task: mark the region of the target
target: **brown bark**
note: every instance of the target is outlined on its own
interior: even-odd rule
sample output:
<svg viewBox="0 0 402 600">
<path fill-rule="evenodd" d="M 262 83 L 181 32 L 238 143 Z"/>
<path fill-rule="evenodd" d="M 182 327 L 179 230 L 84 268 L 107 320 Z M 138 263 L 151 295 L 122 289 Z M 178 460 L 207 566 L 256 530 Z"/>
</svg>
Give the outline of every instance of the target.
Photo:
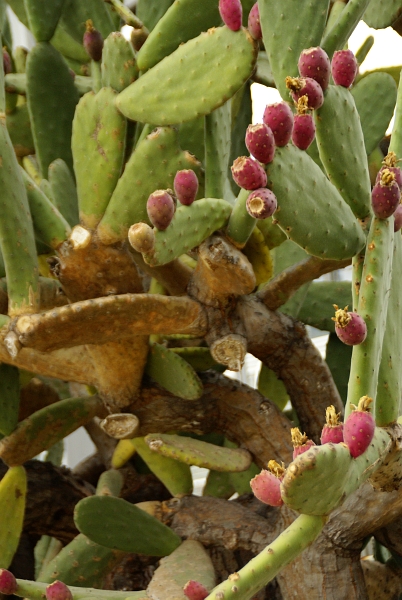
<svg viewBox="0 0 402 600">
<path fill-rule="evenodd" d="M 134 261 L 141 271 L 154 278 L 173 296 L 178 296 L 185 295 L 190 278 L 192 273 L 192 269 L 184 264 L 178 259 L 175 260 L 165 265 L 156 267 L 152 267 L 145 262 L 141 254 L 130 247 L 130 252 Z"/>
</svg>

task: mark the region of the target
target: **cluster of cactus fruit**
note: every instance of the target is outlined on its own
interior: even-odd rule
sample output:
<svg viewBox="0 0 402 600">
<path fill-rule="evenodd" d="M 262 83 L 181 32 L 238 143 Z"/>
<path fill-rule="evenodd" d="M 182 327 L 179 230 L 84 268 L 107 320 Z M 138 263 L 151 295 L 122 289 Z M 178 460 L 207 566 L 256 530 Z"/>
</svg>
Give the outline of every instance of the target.
<svg viewBox="0 0 402 600">
<path fill-rule="evenodd" d="M 401 592 L 401 543 L 386 532 L 402 518 L 396 493 L 402 482 L 401 428 L 402 368 L 402 202 L 402 86 L 399 67 L 358 72 L 374 41 L 369 37 L 355 56 L 346 45 L 360 18 L 374 28 L 401 27 L 395 0 L 311 0 L 295 4 L 293 0 L 138 0 L 131 8 L 119 0 L 0 0 L 3 64 L 0 75 L 0 470 L 0 593 L 36 600 L 227 600 L 272 597 L 310 599 L 396 598 Z M 38 464 L 68 485 L 61 465 L 64 438 L 84 425 L 98 451 L 69 474 L 75 505 L 64 508 L 71 495 L 47 490 L 59 518 L 35 518 L 34 534 L 29 528 Z M 259 122 L 252 123 L 252 83 L 278 88 L 282 101 L 267 105 Z M 227 377 L 224 370 L 240 371 L 249 352 L 262 362 L 256 391 Z M 8 16 L 11 8 L 37 40 L 30 52 L 13 44 Z M 324 361 L 303 327 L 307 324 L 329 333 Z M 209 469 L 202 499 L 193 496 L 192 466 Z M 383 562 L 358 560 L 364 541 L 370 536 L 378 557 L 391 553 Z M 23 568 L 24 539 L 34 539 L 35 575 Z M 352 264 L 352 281 L 316 280 Z M 152 572 L 145 583 L 132 583 L 147 558 Z M 251 494 L 274 509 L 265 513 Z M 392 136 L 385 134 L 394 113 Z M 333 578 L 334 560 L 340 569 Z"/>
</svg>

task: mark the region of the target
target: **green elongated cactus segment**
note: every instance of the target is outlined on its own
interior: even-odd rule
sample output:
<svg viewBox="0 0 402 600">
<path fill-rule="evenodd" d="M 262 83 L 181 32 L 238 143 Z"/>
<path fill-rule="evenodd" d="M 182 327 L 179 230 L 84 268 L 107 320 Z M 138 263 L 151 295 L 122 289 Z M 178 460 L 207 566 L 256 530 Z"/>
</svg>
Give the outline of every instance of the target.
<svg viewBox="0 0 402 600">
<path fill-rule="evenodd" d="M 119 0 L 110 0 L 110 3 L 117 14 L 126 24 L 132 27 L 139 29 L 143 27 L 143 23 L 128 7 L 124 5 L 124 3 Z"/>
<path fill-rule="evenodd" d="M 34 549 L 35 569 L 35 579 L 40 581 L 39 577 L 42 569 L 44 569 L 50 560 L 52 560 L 57 553 L 58 552 L 54 553 L 48 561 L 48 557 L 52 553 L 53 549 L 56 550 L 58 546 L 58 550 L 59 552 L 61 543 L 53 537 L 46 535 L 42 535 L 38 542 L 36 544 Z"/>
<path fill-rule="evenodd" d="M 221 19 L 216 0 L 206 0 L 201 4 L 196 0 L 176 0 L 168 9 L 156 25 L 139 51 L 137 57 L 138 65 L 141 71 L 145 71 L 151 68 L 167 56 L 171 54 L 183 43 L 196 37 L 211 28 L 221 24 Z"/>
<path fill-rule="evenodd" d="M 397 94 L 397 88 L 394 80 L 389 74 L 380 72 L 369 74 L 352 87 L 351 91 L 359 116 L 367 155 L 371 154 L 385 135 L 394 111 Z M 372 110 L 371 101 L 375 97 L 378 104 L 375 111 Z M 354 151 L 357 144 L 357 140 L 352 150 Z"/>
<path fill-rule="evenodd" d="M 111 13 L 107 5 L 100 0 L 86 0 L 84 3 L 79 0 L 69 0 L 64 6 L 60 21 L 60 27 L 78 42 L 82 43 L 84 32 L 85 34 L 85 24 L 88 19 L 91 19 L 95 28 L 101 33 L 104 39 L 116 28 L 112 18 Z"/>
<path fill-rule="evenodd" d="M 71 592 L 74 600 L 90 600 L 126 600 L 129 594 L 130 600 L 146 600 L 147 598 L 144 591 L 136 592 L 120 591 L 96 589 L 72 586 L 68 586 Z M 48 583 L 17 579 L 17 590 L 13 593 L 17 596 L 31 600 L 43 600 L 45 597 L 45 593 Z"/>
<path fill-rule="evenodd" d="M 53 36 L 57 26 L 63 7 L 65 0 L 46 0 L 45 2 L 42 0 L 24 0 L 24 4 L 27 15 L 29 26 L 29 28 L 38 42 L 48 42 Z"/>
<path fill-rule="evenodd" d="M 203 489 L 202 495 L 205 496 L 212 496 L 212 497 L 228 499 L 236 492 L 235 488 L 230 479 L 231 473 L 227 472 L 221 472 L 210 470 L 207 476 L 205 485 Z"/>
<path fill-rule="evenodd" d="M 248 451 L 241 449 L 226 448 L 191 438 L 176 435 L 162 434 L 148 434 L 144 439 L 152 451 L 188 464 L 223 472 L 228 471 L 240 472 L 246 470 L 250 467 L 252 458 Z"/>
<path fill-rule="evenodd" d="M 77 68 L 78 72 L 79 73 L 75 75 L 74 84 L 78 91 L 80 96 L 81 96 L 93 90 L 93 82 L 91 76 L 81 75 L 82 69 L 79 62 Z M 66 59 L 71 69 L 72 61 Z"/>
<path fill-rule="evenodd" d="M 90 64 L 90 73 L 92 84 L 92 91 L 96 94 L 100 91 L 102 87 L 101 66 L 100 62 L 92 60 Z"/>
<path fill-rule="evenodd" d="M 365 245 L 365 237 L 352 212 L 339 193 L 311 158 L 304 152 L 289 144 L 282 148 L 277 148 L 274 160 L 267 168 L 269 183 L 278 200 L 278 209 L 275 214 L 275 220 L 287 235 L 310 254 L 321 258 L 342 259 L 354 256 Z"/>
<path fill-rule="evenodd" d="M 140 222 L 150 223 L 147 213 L 146 206 L 149 195 L 157 189 L 172 189 L 175 175 L 178 170 L 191 169 L 195 171 L 199 180 L 203 181 L 201 166 L 197 159 L 185 151 L 181 150 L 178 144 L 178 134 L 176 129 L 169 127 L 164 127 L 156 129 L 140 142 L 137 145 L 125 167 L 124 172 L 117 184 L 105 213 L 97 229 L 100 240 L 105 244 L 109 244 L 124 240 L 131 225 Z"/>
<path fill-rule="evenodd" d="M 326 517 L 322 516 L 299 515 L 292 524 L 287 527 L 274 541 L 236 573 L 230 575 L 228 579 L 214 588 L 206 600 L 215 600 L 220 597 L 226 600 L 251 600 L 257 592 L 270 582 L 282 569 L 306 549 L 319 535 L 326 522 Z"/>
<path fill-rule="evenodd" d="M 8 466 L 18 466 L 29 460 L 50 447 L 86 423 L 92 418 L 104 414 L 103 404 L 98 395 L 80 398 L 68 398 L 39 410 L 20 422 L 14 431 L 8 436 L 0 440 L 0 457 Z"/>
<path fill-rule="evenodd" d="M 151 377 L 162 387 L 174 395 L 187 400 L 197 400 L 202 395 L 203 387 L 201 382 L 195 371 L 188 362 L 184 360 L 181 356 L 162 345 L 156 343 L 151 345 L 145 369 L 146 374 Z"/>
<path fill-rule="evenodd" d="M 18 466 L 7 469 L 8 470 L 0 482 L 0 511 L 2 523 L 0 530 L 0 568 L 8 568 L 11 563 L 18 546 L 23 527 L 27 488 L 27 479 L 25 470 L 23 466 Z"/>
<path fill-rule="evenodd" d="M 37 313 L 39 302 L 38 267 L 32 221 L 29 209 L 27 197 L 19 166 L 3 118 L 0 122 L 0 154 L 2 158 L 0 166 L 0 246 L 4 262 L 8 285 L 9 307 L 9 315 L 14 316 L 24 313 Z"/>
<path fill-rule="evenodd" d="M 298 61 L 301 51 L 308 48 L 319 46 L 325 26 L 329 4 L 328 0 L 316 0 L 302 4 L 295 10 L 293 0 L 283 0 L 279 3 L 274 0 L 261 0 L 259 4 L 260 19 L 265 47 L 276 85 L 283 99 L 289 101 L 289 91 L 286 87 L 285 80 L 287 76 L 298 76 Z M 278 29 L 282 32 L 278 36 Z"/>
<path fill-rule="evenodd" d="M 340 13 L 336 21 L 330 30 L 325 33 L 319 45 L 324 49 L 331 59 L 335 51 L 342 49 L 353 31 L 362 17 L 370 1 L 371 0 L 350 0 L 345 7 Z"/>
<path fill-rule="evenodd" d="M 28 155 L 23 158 L 22 163 L 24 168 L 32 179 L 33 179 L 39 187 L 42 177 L 40 171 L 38 162 L 35 155 Z"/>
<path fill-rule="evenodd" d="M 346 5 L 347 0 L 335 0 L 331 7 L 324 32 L 323 36 L 324 38 L 332 28 L 336 22 Z"/>
<path fill-rule="evenodd" d="M 335 324 L 332 318 L 334 314 L 333 304 L 335 303 L 340 306 L 352 306 L 352 301 L 351 286 L 349 281 L 324 281 L 320 282 L 312 282 L 309 287 L 303 303 L 298 313 L 297 318 L 306 324 L 325 331 L 335 332 Z"/>
<path fill-rule="evenodd" d="M 88 63 L 88 55 L 82 45 L 82 39 L 77 41 L 71 36 L 59 25 L 56 29 L 55 33 L 50 42 L 54 48 L 58 51 L 67 59 L 73 60 L 83 64 Z"/>
<path fill-rule="evenodd" d="M 231 102 L 230 100 L 209 114 L 205 116 L 205 158 L 204 162 L 205 170 L 205 196 L 214 198 L 223 198 L 227 199 L 232 197 L 232 193 L 228 176 L 231 136 Z"/>
<path fill-rule="evenodd" d="M 138 437 L 129 441 L 150 469 L 174 497 L 182 497 L 186 495 L 191 495 L 193 491 L 193 482 L 190 467 L 186 464 L 177 460 L 153 452 L 145 441 L 143 437 Z"/>
<path fill-rule="evenodd" d="M 356 311 L 358 310 L 359 296 L 362 278 L 363 267 L 364 261 L 364 253 L 359 253 L 353 257 L 352 262 L 352 284 L 351 288 L 352 294 L 352 300 L 353 310 Z"/>
<path fill-rule="evenodd" d="M 392 132 L 389 149 L 389 152 L 393 151 L 399 159 L 402 157 L 402 87 L 401 78 L 399 78 L 396 107 L 395 111 L 393 132 Z"/>
<path fill-rule="evenodd" d="M 144 260 L 151 266 L 158 266 L 166 264 L 197 246 L 215 231 L 225 226 L 228 221 L 232 208 L 225 200 L 206 198 L 197 201 L 189 206 L 180 206 L 176 211 L 172 221 L 165 231 L 155 230 L 155 242 L 153 252 L 143 255 Z"/>
<path fill-rule="evenodd" d="M 262 220 L 258 220 L 257 225 L 258 228 L 262 233 L 264 237 L 265 243 L 268 249 L 271 250 L 279 246 L 288 239 L 286 235 L 280 227 L 276 223 L 274 218 L 272 217 Z"/>
<path fill-rule="evenodd" d="M 66 163 L 61 159 L 57 159 L 49 165 L 48 176 L 53 202 L 55 206 L 60 212 L 71 227 L 79 223 L 78 209 L 78 197 L 75 183 L 71 173 Z"/>
<path fill-rule="evenodd" d="M 232 210 L 226 230 L 226 235 L 236 246 L 241 248 L 244 247 L 251 235 L 257 223 L 257 219 L 251 216 L 246 209 L 246 202 L 248 197 L 251 192 L 242 188 L 238 195 Z"/>
<path fill-rule="evenodd" d="M 278 378 L 274 372 L 263 364 L 262 363 L 258 379 L 258 390 L 262 395 L 271 400 L 277 405 L 280 410 L 283 410 L 290 399 L 283 382 Z"/>
<path fill-rule="evenodd" d="M 102 85 L 106 87 L 110 87 L 118 92 L 122 91 L 137 79 L 138 75 L 138 68 L 133 48 L 130 42 L 119 32 L 113 32 L 105 39 L 102 55 L 101 71 Z"/>
<path fill-rule="evenodd" d="M 56 249 L 66 240 L 71 232 L 70 226 L 56 207 L 29 176 L 25 170 L 21 168 L 21 171 L 24 182 L 32 217 L 34 230 L 37 238 L 50 247 Z"/>
<path fill-rule="evenodd" d="M 242 251 L 248 259 L 252 266 L 256 281 L 256 285 L 259 286 L 265 283 L 271 279 L 273 274 L 273 261 L 270 251 L 266 245 L 262 232 L 256 227 L 252 231 L 251 235 Z"/>
<path fill-rule="evenodd" d="M 364 41 L 355 54 L 356 60 L 359 66 L 362 64 L 370 51 L 374 44 L 374 36 L 370 35 L 364 40 Z"/>
<path fill-rule="evenodd" d="M 329 178 L 357 217 L 362 219 L 370 214 L 371 204 L 371 187 L 363 134 L 359 117 L 353 97 L 347 88 L 340 86 L 328 86 L 323 106 L 314 113 L 316 128 L 316 137 L 320 157 Z M 337 159 L 333 160 L 335 152 Z"/>
<path fill-rule="evenodd" d="M 68 67 L 61 55 L 48 42 L 38 42 L 30 52 L 28 56 L 26 71 L 27 77 L 27 100 L 36 152 L 41 171 L 43 177 L 47 177 L 48 169 L 51 162 L 58 158 L 62 158 L 72 171 L 71 136 L 72 122 L 76 105 L 78 101 L 78 93 L 76 89 Z M 44 88 L 43 81 L 48 82 Z"/>
<path fill-rule="evenodd" d="M 330 370 L 334 381 L 342 400 L 343 404 L 346 404 L 348 383 L 350 372 L 350 367 L 352 352 L 352 347 L 345 344 L 339 340 L 338 336 L 334 333 L 330 333 L 326 348 L 326 357 L 325 359 Z"/>
<path fill-rule="evenodd" d="M 400 16 L 400 6 L 397 0 L 384 0 L 379 7 L 375 2 L 370 2 L 362 17 L 363 21 L 370 27 L 377 29 L 382 29 L 392 25 Z"/>
<path fill-rule="evenodd" d="M 81 98 L 76 110 L 73 123 L 72 138 L 72 148 L 74 160 L 74 171 L 76 176 L 81 224 L 90 229 L 96 227 L 104 214 L 117 183 L 122 170 L 125 152 L 126 120 L 115 108 L 114 102 L 117 95 L 115 91 L 110 88 L 103 88 L 96 94 L 90 92 Z"/>
<path fill-rule="evenodd" d="M 27 104 L 23 104 L 16 107 L 12 114 L 6 114 L 6 123 L 8 132 L 16 154 L 19 157 L 23 157 L 29 154 L 33 154 L 35 151 L 29 114 Z"/>
<path fill-rule="evenodd" d="M 103 495 L 114 496 L 118 497 L 120 494 L 124 483 L 124 479 L 120 471 L 113 469 L 109 469 L 103 472 L 99 478 L 96 489 L 96 494 L 101 496 Z"/>
<path fill-rule="evenodd" d="M 170 7 L 174 0 L 160 0 L 157 2 L 149 2 L 149 0 L 139 0 L 137 5 L 137 9 L 136 11 L 137 15 L 148 29 L 151 31 L 163 16 L 168 9 Z"/>
<path fill-rule="evenodd" d="M 87 535 L 90 539 L 103 546 L 129 552 L 155 556 L 167 556 L 181 544 L 181 538 L 168 527 L 137 507 L 122 499 L 108 496 L 93 496 L 82 500 L 76 505 L 74 513 L 74 520 L 78 530 Z"/>
<path fill-rule="evenodd" d="M 245 144 L 245 137 L 247 128 L 252 122 L 252 112 L 251 79 L 243 87 L 238 90 L 232 99 L 231 104 L 232 120 L 231 131 L 230 150 L 229 165 L 232 165 L 236 158 L 240 156 L 247 156 L 249 152 Z M 229 172 L 229 179 L 232 192 L 237 196 L 240 191 L 240 187 L 234 181 L 230 171 Z M 261 52 L 259 52 L 256 69 L 258 73 L 258 68 Z M 230 200 L 230 196 L 224 195 L 225 199 Z M 256 81 L 255 76 L 253 74 L 253 80 Z"/>
<path fill-rule="evenodd" d="M 204 160 L 205 152 L 205 139 L 204 130 L 205 132 L 204 124 L 205 120 L 202 116 L 181 124 L 179 127 L 179 145 L 183 148 L 185 148 L 198 159 Z"/>
<path fill-rule="evenodd" d="M 201 371 L 205 371 L 214 368 L 220 369 L 221 365 L 216 362 L 211 355 L 209 348 L 194 346 L 190 346 L 188 347 L 178 347 L 170 348 L 170 350 L 188 362 L 196 372 Z"/>
<path fill-rule="evenodd" d="M 217 27 L 183 44 L 121 93 L 116 100 L 117 107 L 129 119 L 152 124 L 165 125 L 180 123 L 208 114 L 226 102 L 242 86 L 252 73 L 257 55 L 256 44 L 245 28 L 235 32 L 225 27 Z M 200 89 L 204 93 L 198 94 L 191 93 L 192 89 Z M 201 62 L 199 56 L 204 56 Z"/>
<path fill-rule="evenodd" d="M 367 327 L 367 336 L 364 342 L 353 347 L 347 402 L 345 409 L 346 417 L 351 411 L 351 404 L 357 405 L 360 398 L 365 395 L 375 398 L 376 394 L 379 368 L 386 322 L 392 269 L 394 237 L 394 230 L 393 219 L 382 219 L 374 218 L 371 223 L 367 241 L 366 251 L 359 294 L 358 314 L 365 320 Z"/>
<path fill-rule="evenodd" d="M 7 437 L 16 428 L 18 421 L 18 416 L 20 399 L 19 368 L 4 363 L 0 363 L 0 379 L 1 383 L 0 392 L 0 433 Z"/>
</svg>

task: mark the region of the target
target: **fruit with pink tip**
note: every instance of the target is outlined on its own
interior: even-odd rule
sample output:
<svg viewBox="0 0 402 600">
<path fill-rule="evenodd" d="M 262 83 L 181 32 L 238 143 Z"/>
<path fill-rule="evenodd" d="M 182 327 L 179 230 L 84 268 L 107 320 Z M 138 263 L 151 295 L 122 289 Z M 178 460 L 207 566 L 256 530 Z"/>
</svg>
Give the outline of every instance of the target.
<svg viewBox="0 0 402 600">
<path fill-rule="evenodd" d="M 331 70 L 334 83 L 347 88 L 351 86 L 356 76 L 358 69 L 358 64 L 354 54 L 351 50 L 341 50 L 334 53 L 331 63 Z"/>
<path fill-rule="evenodd" d="M 300 77 L 298 78 L 286 77 L 286 86 L 289 90 L 295 103 L 303 96 L 307 96 L 308 100 L 307 106 L 311 111 L 319 108 L 323 105 L 324 99 L 323 90 L 317 81 L 309 77 Z"/>
<path fill-rule="evenodd" d="M 379 181 L 373 186 L 371 198 L 373 211 L 376 217 L 383 219 L 389 218 L 395 211 L 400 201 L 401 193 L 400 189 L 395 180 L 395 175 L 386 167 L 382 172 Z"/>
<path fill-rule="evenodd" d="M 0 569 L 0 593 L 6 595 L 10 595 L 14 594 L 17 590 L 18 586 L 15 576 L 11 572 L 6 569 Z"/>
<path fill-rule="evenodd" d="M 399 204 L 396 209 L 394 213 L 394 232 L 395 232 L 399 231 L 402 227 L 402 205 L 400 204 Z"/>
<path fill-rule="evenodd" d="M 149 196 L 147 203 L 147 214 L 152 224 L 159 230 L 165 230 L 171 222 L 175 212 L 175 202 L 171 194 L 170 194 L 165 190 L 157 190 Z"/>
<path fill-rule="evenodd" d="M 265 187 L 267 183 L 267 177 L 264 169 L 258 162 L 249 157 L 238 157 L 234 162 L 231 168 L 233 178 L 236 184 L 240 187 L 247 190 L 254 190 L 260 188 Z"/>
<path fill-rule="evenodd" d="M 313 48 L 306 49 L 301 52 L 298 63 L 299 72 L 302 77 L 309 77 L 318 82 L 324 91 L 327 89 L 329 82 L 331 71 L 331 66 L 329 58 L 325 51 L 319 47 L 311 47 Z"/>
<path fill-rule="evenodd" d="M 298 427 L 294 427 L 296 428 L 291 428 L 291 435 L 292 443 L 294 448 L 293 453 L 293 459 L 307 451 L 313 446 L 315 446 L 314 441 L 308 438 L 306 434 L 302 434 Z"/>
<path fill-rule="evenodd" d="M 266 219 L 273 215 L 277 208 L 277 200 L 275 194 L 270 190 L 266 188 L 260 188 L 250 193 L 246 201 L 246 210 L 253 218 L 260 219 Z"/>
<path fill-rule="evenodd" d="M 275 103 L 266 107 L 263 116 L 263 122 L 270 127 L 274 136 L 276 145 L 280 147 L 285 146 L 291 138 L 293 126 L 293 114 L 291 109 L 286 102 L 279 102 L 281 103 Z"/>
<path fill-rule="evenodd" d="M 321 435 L 321 444 L 330 443 L 334 443 L 336 444 L 344 441 L 343 438 L 343 423 L 339 421 L 340 413 L 336 413 L 335 409 L 336 408 L 332 405 L 326 408 L 326 423 L 323 428 Z"/>
<path fill-rule="evenodd" d="M 355 458 L 363 454 L 370 444 L 373 438 L 375 430 L 375 422 L 370 410 L 370 405 L 373 400 L 367 396 L 363 396 L 359 401 L 358 407 L 352 412 L 348 416 L 344 424 L 344 441 L 347 445 L 352 456 Z"/>
<path fill-rule="evenodd" d="M 357 345 L 362 343 L 366 339 L 367 331 L 367 327 L 363 318 L 355 312 L 348 312 L 348 308 L 346 305 L 345 309 L 341 309 L 336 305 L 334 303 L 335 313 L 335 317 L 331 317 L 335 322 L 335 331 L 339 339 L 344 343 L 348 345 Z"/>
<path fill-rule="evenodd" d="M 189 206 L 193 203 L 196 197 L 198 190 L 199 182 L 196 174 L 193 170 L 189 169 L 185 169 L 177 172 L 174 179 L 174 190 L 177 198 L 181 204 Z"/>
<path fill-rule="evenodd" d="M 246 146 L 252 156 L 254 156 L 260 163 L 267 164 L 273 161 L 275 153 L 275 138 L 270 128 L 264 123 L 259 123 L 261 124 L 249 125 L 246 132 L 245 141 Z"/>
<path fill-rule="evenodd" d="M 46 592 L 45 590 L 47 600 L 74 600 L 71 592 L 67 585 L 60 581 L 57 580 L 52 583 L 46 587 Z"/>
<path fill-rule="evenodd" d="M 208 590 L 200 583 L 194 580 L 189 580 L 185 585 L 183 589 L 184 595 L 191 600 L 204 600 L 209 594 Z"/>
<path fill-rule="evenodd" d="M 248 21 L 248 29 L 251 35 L 254 39 L 258 40 L 262 38 L 262 32 L 261 28 L 259 11 L 258 2 L 256 2 L 252 7 L 249 14 Z"/>
<path fill-rule="evenodd" d="M 268 464 L 268 470 L 263 470 L 250 481 L 251 488 L 255 496 L 262 502 L 271 506 L 279 506 L 283 505 L 280 489 L 280 483 L 284 476 L 285 472 L 285 467 L 280 465 L 275 461 L 271 460 Z"/>
<path fill-rule="evenodd" d="M 219 11 L 222 19 L 224 23 L 227 27 L 233 31 L 237 31 L 241 28 L 242 24 L 242 5 L 240 0 L 219 0 Z"/>
<path fill-rule="evenodd" d="M 83 45 L 86 51 L 92 60 L 96 61 L 100 61 L 102 57 L 102 52 L 104 43 L 103 38 L 100 32 L 94 28 L 92 21 L 89 19 L 86 23 L 86 30 L 83 37 Z"/>
</svg>

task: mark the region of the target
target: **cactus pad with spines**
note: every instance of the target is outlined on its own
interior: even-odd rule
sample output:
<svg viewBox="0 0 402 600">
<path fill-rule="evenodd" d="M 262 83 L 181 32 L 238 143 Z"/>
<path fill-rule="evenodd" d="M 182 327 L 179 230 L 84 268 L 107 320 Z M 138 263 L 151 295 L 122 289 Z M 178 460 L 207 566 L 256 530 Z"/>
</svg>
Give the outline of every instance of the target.
<svg viewBox="0 0 402 600">
<path fill-rule="evenodd" d="M 102 80 L 102 85 L 106 87 L 110 87 L 119 93 L 138 78 L 138 69 L 133 48 L 129 41 L 119 32 L 112 32 L 105 41 L 102 54 L 102 62 L 101 66 Z"/>
<path fill-rule="evenodd" d="M 202 395 L 202 383 L 194 370 L 189 363 L 176 353 L 162 345 L 156 343 L 151 345 L 150 351 L 148 357 L 145 372 L 155 380 L 162 387 L 171 393 L 181 398 L 189 400 L 196 400 Z"/>
</svg>

